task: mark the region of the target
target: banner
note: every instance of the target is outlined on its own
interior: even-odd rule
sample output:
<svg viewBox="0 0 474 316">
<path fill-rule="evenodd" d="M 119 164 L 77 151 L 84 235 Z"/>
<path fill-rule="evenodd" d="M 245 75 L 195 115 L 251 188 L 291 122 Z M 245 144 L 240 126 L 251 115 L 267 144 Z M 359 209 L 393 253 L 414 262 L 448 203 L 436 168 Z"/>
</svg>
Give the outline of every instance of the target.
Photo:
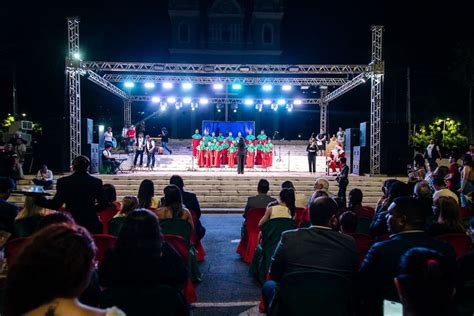
<svg viewBox="0 0 474 316">
<path fill-rule="evenodd" d="M 210 121 L 204 120 L 206 121 L 202 121 L 202 128 L 201 133 L 203 136 L 206 129 L 210 135 L 213 132 L 215 132 L 216 136 L 219 135 L 219 132 L 222 132 L 223 136 L 227 136 L 229 132 L 232 132 L 234 138 L 237 136 L 238 132 L 241 132 L 243 137 L 247 136 L 251 131 L 254 136 L 255 134 L 255 121 Z"/>
</svg>

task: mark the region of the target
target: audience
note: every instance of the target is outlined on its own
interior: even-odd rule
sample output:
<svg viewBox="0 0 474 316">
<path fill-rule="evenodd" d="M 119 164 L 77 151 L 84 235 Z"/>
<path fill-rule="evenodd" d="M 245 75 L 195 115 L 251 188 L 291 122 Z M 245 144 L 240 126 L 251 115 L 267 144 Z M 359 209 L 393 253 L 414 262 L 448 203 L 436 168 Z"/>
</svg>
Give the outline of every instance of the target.
<svg viewBox="0 0 474 316">
<path fill-rule="evenodd" d="M 443 197 L 450 197 L 454 199 L 458 205 L 459 203 L 459 199 L 457 195 L 454 192 L 447 188 L 446 181 L 444 178 L 439 177 L 435 177 L 433 180 L 433 186 L 435 190 L 433 194 L 433 201 L 436 201 L 438 198 Z"/>
<path fill-rule="evenodd" d="M 153 211 L 154 210 L 158 208 L 160 203 L 157 197 L 155 197 L 154 187 L 154 183 L 150 180 L 148 179 L 144 179 L 140 184 L 137 197 L 139 202 L 139 207 L 142 208 L 148 209 Z"/>
<path fill-rule="evenodd" d="M 432 192 L 428 182 L 423 180 L 417 183 L 416 184 L 414 188 L 413 195 L 419 202 L 423 209 L 424 210 L 425 218 L 429 218 L 429 217 L 433 216 L 432 207 L 433 201 L 432 196 Z"/>
<path fill-rule="evenodd" d="M 448 174 L 445 178 L 447 181 L 447 187 L 452 191 L 456 193 L 460 186 L 460 174 L 459 169 L 460 167 L 457 162 L 457 159 L 453 157 L 450 157 L 450 163 L 448 169 Z"/>
<path fill-rule="evenodd" d="M 144 209 L 138 209 L 130 213 L 126 218 L 114 247 L 109 251 L 106 254 L 102 264 L 99 268 L 99 278 L 101 286 L 108 288 L 127 287 L 149 288 L 158 285 L 168 285 L 177 288 L 182 288 L 188 278 L 188 272 L 179 254 L 167 243 L 163 240 L 158 219 L 154 213 Z"/>
<path fill-rule="evenodd" d="M 346 210 L 349 211 L 354 212 L 357 216 L 361 216 L 371 218 L 374 216 L 374 209 L 370 207 L 366 207 L 362 206 L 363 194 L 361 190 L 356 188 L 353 188 L 349 193 L 349 204 Z"/>
<path fill-rule="evenodd" d="M 453 269 L 455 265 L 455 253 L 452 247 L 447 243 L 429 237 L 423 230 L 425 226 L 425 219 L 423 210 L 419 202 L 414 197 L 403 196 L 393 200 L 389 208 L 387 221 L 390 234 L 390 239 L 376 243 L 371 247 L 360 269 L 359 278 L 360 293 L 362 297 L 363 309 L 363 315 L 382 315 L 383 299 L 395 301 L 399 300 L 396 290 L 393 283 L 393 278 L 397 275 L 399 260 L 405 252 L 414 247 L 425 247 L 439 252 L 445 256 Z"/>
<path fill-rule="evenodd" d="M 248 211 L 253 208 L 265 208 L 271 203 L 276 201 L 276 199 L 272 197 L 267 194 L 270 188 L 270 185 L 267 179 L 260 179 L 257 186 L 257 195 L 248 197 L 243 216 L 243 217 L 247 219 Z"/>
<path fill-rule="evenodd" d="M 52 171 L 48 169 L 47 165 L 42 165 L 39 170 L 36 176 L 32 181 L 35 185 L 41 186 L 45 189 L 43 190 L 48 190 L 52 189 L 53 179 L 53 175 Z"/>
<path fill-rule="evenodd" d="M 183 206 L 181 191 L 176 185 L 170 184 L 164 188 L 164 202 L 163 206 L 158 209 L 154 211 L 160 220 L 171 219 L 181 219 L 187 221 L 191 226 L 194 232 L 194 225 L 193 221 L 192 216 L 188 209 Z"/>
<path fill-rule="evenodd" d="M 133 211 L 139 207 L 139 203 L 137 198 L 133 196 L 125 196 L 122 200 L 121 206 L 122 204 L 121 210 L 113 218 L 109 220 L 108 224 L 108 228 L 109 234 L 114 235 L 118 235 L 124 222 L 126 217 Z"/>
<path fill-rule="evenodd" d="M 337 203 L 331 198 L 327 197 L 319 197 L 310 206 L 310 217 L 312 226 L 308 228 L 301 228 L 284 232 L 273 256 L 269 274 L 270 280 L 265 283 L 262 290 L 263 297 L 267 308 L 270 302 L 276 303 L 277 297 L 273 300 L 278 281 L 279 283 L 285 275 L 292 272 L 313 271 L 336 273 L 346 277 L 352 279 L 356 271 L 357 265 L 357 258 L 356 245 L 353 238 L 335 231 L 338 223 L 337 217 L 338 209 Z"/>
<path fill-rule="evenodd" d="M 51 213 L 51 211 L 44 208 L 35 204 L 35 198 L 32 196 L 26 196 L 24 202 L 24 206 L 22 210 L 18 214 L 15 219 L 15 235 L 19 237 L 26 237 L 32 234 L 36 229 L 37 225 L 41 220 L 45 216 Z"/>
<path fill-rule="evenodd" d="M 424 159 L 423 155 L 419 154 L 414 157 L 413 167 L 408 174 L 408 180 L 409 184 L 413 185 L 417 182 L 425 179 L 426 175 L 425 159 Z"/>
<path fill-rule="evenodd" d="M 451 197 L 440 197 L 434 201 L 434 208 L 433 210 L 436 217 L 437 215 L 437 222 L 433 223 L 428 226 L 427 233 L 432 236 L 436 236 L 441 235 L 455 233 L 466 233 L 466 231 L 460 217 L 460 212 L 458 203 Z"/>
<path fill-rule="evenodd" d="M 295 188 L 292 182 L 290 181 L 284 181 L 281 186 L 282 189 L 289 188 L 287 189 L 291 189 L 294 191 L 295 199 L 295 206 L 298 208 L 305 208 L 307 205 L 307 199 L 304 194 L 300 193 L 297 193 Z"/>
<path fill-rule="evenodd" d="M 460 193 L 461 199 L 461 207 L 468 207 L 470 204 L 466 196 L 474 191 L 474 177 L 473 160 L 471 155 L 466 154 L 462 156 L 463 165 L 463 169 L 461 175 L 461 182 L 460 187 L 457 192 Z"/>
<path fill-rule="evenodd" d="M 259 222 L 260 227 L 266 222 L 271 219 L 276 218 L 290 218 L 294 219 L 296 214 L 295 197 L 295 191 L 291 188 L 283 188 L 280 192 L 278 201 L 273 203 L 269 204 L 263 217 Z"/>
<path fill-rule="evenodd" d="M 42 196 L 37 197 L 36 204 L 43 207 L 54 210 L 58 210 L 64 203 L 66 211 L 72 215 L 77 224 L 81 225 L 88 229 L 90 233 L 97 234 L 102 232 L 102 225 L 98 218 L 97 213 L 106 207 L 106 202 L 103 196 L 102 187 L 102 180 L 91 176 L 88 172 L 90 161 L 86 156 L 78 156 L 73 160 L 72 165 L 73 172 L 72 175 L 63 177 L 58 179 L 56 193 L 52 200 L 48 200 Z"/>
<path fill-rule="evenodd" d="M 120 211 L 122 207 L 121 203 L 117 201 L 117 195 L 115 187 L 113 184 L 104 184 L 102 187 L 104 198 L 107 204 L 106 207 L 109 209 L 115 210 L 116 212 Z"/>
<path fill-rule="evenodd" d="M 329 196 L 330 192 L 329 191 L 329 182 L 324 178 L 317 178 L 313 186 L 314 190 L 308 201 L 308 208 L 317 197 L 324 196 Z"/>
<path fill-rule="evenodd" d="M 358 222 L 358 217 L 356 213 L 351 211 L 345 211 L 345 212 L 341 214 L 339 218 L 340 230 L 343 233 L 347 234 L 356 233 Z"/>
<path fill-rule="evenodd" d="M 75 224 L 74 219 L 66 212 L 53 212 L 49 214 L 44 216 L 43 216 L 39 222 L 36 227 L 36 231 L 39 231 L 44 228 L 51 225 L 58 224 L 67 224 L 71 225 Z"/>
<path fill-rule="evenodd" d="M 14 233 L 14 221 L 18 213 L 18 207 L 11 203 L 7 202 L 8 198 L 9 198 L 14 185 L 13 181 L 9 178 L 5 177 L 0 177 L 0 230 L 6 231 L 12 234 Z"/>
<path fill-rule="evenodd" d="M 416 247 L 406 252 L 401 259 L 400 264 L 400 270 L 395 279 L 395 283 L 403 308 L 403 316 L 451 316 L 458 315 L 453 304 L 453 299 L 455 292 L 455 285 L 452 267 L 447 260 L 441 253 L 426 248 Z"/>
<path fill-rule="evenodd" d="M 64 224 L 56 224 L 42 230 L 35 234 L 9 267 L 8 272 L 6 290 L 6 315 L 61 315 L 110 316 L 125 315 L 116 308 L 103 310 L 80 304 L 78 298 L 87 286 L 94 267 L 95 245 L 89 233 L 82 227 Z"/>
</svg>

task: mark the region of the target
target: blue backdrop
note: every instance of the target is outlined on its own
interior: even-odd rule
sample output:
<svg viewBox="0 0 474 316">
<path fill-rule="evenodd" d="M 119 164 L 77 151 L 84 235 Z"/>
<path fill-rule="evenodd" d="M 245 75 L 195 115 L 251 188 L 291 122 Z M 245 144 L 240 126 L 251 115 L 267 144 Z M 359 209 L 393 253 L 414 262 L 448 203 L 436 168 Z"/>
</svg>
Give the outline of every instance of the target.
<svg viewBox="0 0 474 316">
<path fill-rule="evenodd" d="M 226 137 L 228 132 L 232 132 L 233 136 L 237 136 L 238 132 L 241 132 L 244 137 L 251 131 L 255 136 L 255 122 L 253 121 L 202 121 L 202 130 L 201 132 L 203 136 L 206 129 L 209 133 L 215 132 L 217 137 L 220 131 Z"/>
</svg>

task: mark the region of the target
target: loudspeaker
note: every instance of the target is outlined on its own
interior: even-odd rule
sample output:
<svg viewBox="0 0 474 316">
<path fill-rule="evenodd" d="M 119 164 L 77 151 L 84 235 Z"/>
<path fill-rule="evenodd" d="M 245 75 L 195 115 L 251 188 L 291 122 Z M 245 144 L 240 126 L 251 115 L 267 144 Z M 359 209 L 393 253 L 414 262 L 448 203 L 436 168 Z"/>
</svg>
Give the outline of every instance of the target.
<svg viewBox="0 0 474 316">
<path fill-rule="evenodd" d="M 89 168 L 90 173 L 98 173 L 99 171 L 99 147 L 97 143 L 91 143 L 93 144 L 88 144 L 84 146 L 82 146 L 81 150 L 83 155 L 87 156 L 90 160 L 90 170 Z"/>
<path fill-rule="evenodd" d="M 369 151 L 370 151 L 368 147 L 354 146 L 353 149 L 352 168 L 352 172 L 353 174 L 362 175 L 368 173 L 369 173 L 370 163 L 369 159 L 370 159 L 369 155 L 370 155 Z"/>
<path fill-rule="evenodd" d="M 369 147 L 370 145 L 370 123 L 368 122 L 362 122 L 361 124 L 360 122 L 360 127 L 359 146 L 364 147 Z"/>
<path fill-rule="evenodd" d="M 345 156 L 347 159 L 347 164 L 348 166 L 352 166 L 352 156 L 353 152 L 351 147 L 356 146 L 359 144 L 359 129 L 355 128 L 347 128 L 345 131 L 345 139 L 344 146 Z"/>
<path fill-rule="evenodd" d="M 92 119 L 84 118 L 85 119 L 81 119 L 81 143 L 83 146 L 87 144 L 92 144 L 93 142 L 93 121 Z"/>
<path fill-rule="evenodd" d="M 381 173 L 389 175 L 406 175 L 406 166 L 411 163 L 412 158 L 410 154 L 410 149 L 408 145 L 408 127 L 407 123 L 394 122 L 385 122 L 382 126 L 381 158 Z"/>
</svg>

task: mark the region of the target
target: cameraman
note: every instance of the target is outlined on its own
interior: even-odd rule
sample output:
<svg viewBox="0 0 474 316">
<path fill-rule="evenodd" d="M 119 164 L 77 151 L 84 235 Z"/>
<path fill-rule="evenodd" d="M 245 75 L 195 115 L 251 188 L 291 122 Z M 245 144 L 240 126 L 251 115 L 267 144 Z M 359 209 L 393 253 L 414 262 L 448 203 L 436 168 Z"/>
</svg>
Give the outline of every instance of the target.
<svg viewBox="0 0 474 316">
<path fill-rule="evenodd" d="M 347 159 L 343 156 L 340 160 L 341 166 L 341 170 L 337 177 L 336 176 L 336 180 L 338 183 L 339 189 L 338 194 L 338 198 L 340 198 L 343 204 L 343 207 L 346 207 L 346 193 L 347 187 L 349 183 L 348 177 L 349 173 L 349 168 L 346 163 Z"/>
</svg>

